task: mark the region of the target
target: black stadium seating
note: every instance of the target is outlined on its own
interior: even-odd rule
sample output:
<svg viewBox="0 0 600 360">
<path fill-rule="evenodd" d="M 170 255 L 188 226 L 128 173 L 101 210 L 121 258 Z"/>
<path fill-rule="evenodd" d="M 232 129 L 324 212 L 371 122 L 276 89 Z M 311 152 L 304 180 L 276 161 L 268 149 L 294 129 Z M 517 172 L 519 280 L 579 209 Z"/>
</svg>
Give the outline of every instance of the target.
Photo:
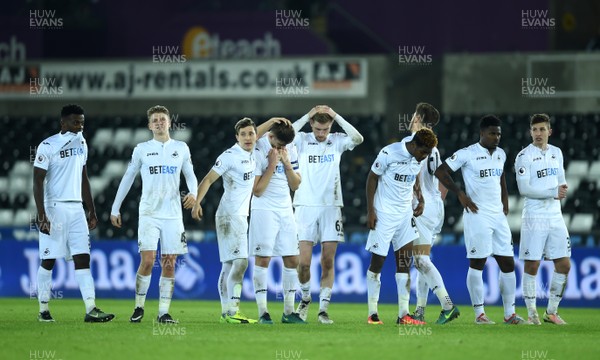
<svg viewBox="0 0 600 360">
<path fill-rule="evenodd" d="M 126 165 L 136 143 L 151 138 L 151 133 L 146 129 L 147 120 L 144 116 L 128 117 L 87 117 L 84 131 L 89 147 L 88 173 L 91 179 L 98 216 L 101 222 L 95 235 L 101 238 L 135 238 L 137 231 L 138 203 L 141 192 L 141 182 L 138 177 L 121 208 L 124 224 L 121 230 L 110 227 L 110 208 Z M 598 195 L 600 168 L 599 148 L 595 142 L 600 128 L 600 115 L 596 114 L 556 115 L 553 121 L 553 135 L 550 142 L 563 148 L 567 178 L 571 185 L 568 200 L 563 203 L 563 212 L 578 223 L 572 225 L 586 233 L 599 234 L 600 202 Z M 47 117 L 36 118 L 12 117 L 0 118 L 4 129 L 10 129 L 1 133 L 0 165 L 5 175 L 0 178 L 0 226 L 19 226 L 28 224 L 16 223 L 18 211 L 20 222 L 27 218 L 22 212 L 27 210 L 33 215 L 35 207 L 31 190 L 31 159 L 35 154 L 35 148 L 41 141 L 59 130 L 59 119 Z M 378 152 L 389 142 L 383 117 L 378 115 L 369 117 L 346 115 L 346 119 L 359 129 L 365 139 L 364 143 L 343 156 L 341 166 L 343 183 L 345 227 L 347 232 L 366 230 L 365 183 L 369 169 Z M 229 116 L 180 116 L 173 125 L 172 136 L 186 141 L 190 147 L 196 175 L 200 181 L 212 165 L 217 156 L 235 142 L 233 125 L 240 118 Z M 456 150 L 478 141 L 478 116 L 467 115 L 463 116 L 443 116 L 435 130 L 439 138 L 439 149 L 443 159 L 449 156 Z M 506 177 L 509 194 L 518 202 L 518 192 L 512 166 L 517 153 L 530 142 L 527 115 L 508 114 L 499 116 L 503 121 L 501 147 L 507 152 Z M 214 216 L 222 191 L 221 181 L 214 184 L 203 204 L 205 218 L 200 224 L 192 220 L 188 210 L 184 212 L 185 228 L 199 230 L 214 230 Z M 442 231 L 446 233 L 460 230 L 462 209 L 454 194 L 449 194 L 446 203 L 446 220 Z M 260 124 L 269 116 L 251 117 Z M 521 209 L 512 209 L 511 213 L 518 214 Z M 585 214 L 582 224 L 580 217 L 575 214 Z M 396 140 L 407 134 L 396 134 Z M 184 180 L 181 191 L 187 191 Z M 587 226 L 591 215 L 592 221 L 589 230 Z M 295 121 L 298 115 L 287 117 Z M 568 171 L 573 161 L 572 174 Z M 340 131 L 336 124 L 333 131 Z"/>
</svg>

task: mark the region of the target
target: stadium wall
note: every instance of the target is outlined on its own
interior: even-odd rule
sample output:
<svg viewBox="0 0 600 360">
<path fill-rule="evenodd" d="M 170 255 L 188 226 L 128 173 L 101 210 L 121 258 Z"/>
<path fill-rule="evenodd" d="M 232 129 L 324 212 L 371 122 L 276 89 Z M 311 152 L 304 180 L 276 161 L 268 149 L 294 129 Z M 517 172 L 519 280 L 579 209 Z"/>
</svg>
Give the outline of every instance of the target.
<svg viewBox="0 0 600 360">
<path fill-rule="evenodd" d="M 93 241 L 91 263 L 98 298 L 134 298 L 135 276 L 139 261 L 136 241 Z M 195 244 L 188 244 L 189 253 L 178 260 L 175 277 L 176 281 L 174 298 L 193 300 L 218 300 L 217 281 L 220 270 L 217 244 Z M 0 244 L 0 297 L 26 297 L 35 298 L 37 270 L 39 266 L 39 254 L 36 242 L 1 239 Z M 562 303 L 564 306 L 583 307 L 600 307 L 600 255 L 596 249 L 573 248 L 572 265 Z M 336 277 L 333 290 L 335 302 L 349 302 L 366 303 L 366 271 L 369 264 L 370 255 L 362 245 L 345 244 L 340 246 L 336 255 Z M 463 246 L 435 246 L 432 251 L 432 257 L 443 277 L 449 293 L 456 304 L 469 304 L 470 300 L 465 282 L 468 265 Z M 58 260 L 53 273 L 54 279 L 52 298 L 80 298 L 79 291 L 72 264 Z M 486 304 L 501 304 L 498 282 L 499 270 L 494 260 L 489 260 L 484 271 L 485 293 Z M 397 296 L 394 272 L 393 256 L 389 256 L 382 271 L 381 303 L 396 303 Z M 274 258 L 269 269 L 269 297 L 272 301 L 281 300 L 281 258 Z M 543 262 L 540 268 L 538 280 L 538 302 L 541 307 L 547 301 L 550 278 L 554 269 L 551 262 Z M 320 254 L 316 247 L 312 262 L 311 288 L 314 296 L 318 296 L 319 287 L 318 280 Z M 252 270 L 254 261 L 250 258 L 250 264 L 244 278 L 243 298 L 249 301 L 253 300 Z M 517 306 L 523 306 L 521 281 L 523 270 L 523 263 L 517 260 Z M 160 274 L 160 267 L 156 261 L 153 271 L 153 281 L 156 282 Z M 158 286 L 150 286 L 149 297 L 158 298 Z M 416 282 L 412 281 L 412 298 L 414 299 Z M 437 304 L 435 297 L 430 295 L 430 303 Z M 413 267 L 411 277 L 416 275 Z"/>
</svg>

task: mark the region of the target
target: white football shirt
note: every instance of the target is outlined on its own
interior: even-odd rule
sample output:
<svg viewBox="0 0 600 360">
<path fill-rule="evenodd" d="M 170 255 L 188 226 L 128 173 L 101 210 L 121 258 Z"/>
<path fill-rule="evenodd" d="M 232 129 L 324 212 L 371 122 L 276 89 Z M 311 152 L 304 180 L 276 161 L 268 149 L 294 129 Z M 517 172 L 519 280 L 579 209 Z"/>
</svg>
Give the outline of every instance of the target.
<svg viewBox="0 0 600 360">
<path fill-rule="evenodd" d="M 67 132 L 64 134 L 58 133 L 44 140 L 37 148 L 34 166 L 47 171 L 44 183 L 44 203 L 48 203 L 54 201 L 71 201 L 82 202 L 82 174 L 83 168 L 86 164 L 88 153 L 88 148 L 82 132 L 77 133 Z"/>
<path fill-rule="evenodd" d="M 408 151 L 405 144 L 410 141 L 412 137 L 407 137 L 401 141 L 386 146 L 381 150 L 371 168 L 372 172 L 379 176 L 378 185 L 374 198 L 374 208 L 379 212 L 390 214 L 405 214 L 408 212 L 412 213 L 413 188 L 418 174 L 421 169 L 421 163 L 414 158 Z"/>
<path fill-rule="evenodd" d="M 142 194 L 139 207 L 139 216 L 147 216 L 160 219 L 182 219 L 182 198 L 179 191 L 181 174 L 183 172 L 190 193 L 195 194 L 198 184 L 197 179 L 194 174 L 190 152 L 188 146 L 183 142 L 171 139 L 163 143 L 153 139 L 136 145 L 132 157 L 125 174 L 121 182 L 112 206 L 111 215 L 118 215 L 123 201 L 135 179 L 139 171 L 142 179 Z"/>
<path fill-rule="evenodd" d="M 281 210 L 291 208 L 292 202 L 288 183 L 283 163 L 279 161 L 269 183 L 261 196 L 252 196 L 251 209 L 276 210 Z M 272 147 L 268 138 L 268 134 L 265 134 L 262 138 L 257 141 L 254 154 L 256 162 L 255 176 L 262 176 L 265 172 L 268 166 L 268 153 Z M 299 167 L 298 162 L 298 155 L 294 143 L 291 143 L 286 146 L 289 158 L 294 171 L 298 172 Z"/>
<path fill-rule="evenodd" d="M 350 137 L 344 133 L 330 133 L 325 141 L 319 142 L 315 137 L 313 133 L 297 132 L 294 141 L 297 148 L 299 159 L 299 166 L 302 172 L 302 181 L 297 191 L 295 191 L 293 203 L 294 206 L 333 206 L 342 207 L 343 203 L 340 172 L 340 161 L 342 153 L 347 150 L 352 150 L 355 146 Z"/>
<path fill-rule="evenodd" d="M 531 144 L 520 151 L 515 160 L 515 169 L 517 182 L 520 194 L 526 197 L 523 210 L 523 216 L 530 215 L 561 215 L 561 210 L 560 200 L 555 199 L 558 195 L 558 186 L 566 183 L 562 152 L 559 148 L 549 144 L 545 151 Z"/>
<path fill-rule="evenodd" d="M 450 158 L 446 159 L 446 164 L 454 171 L 461 169 L 463 178 L 465 183 L 466 193 L 477 206 L 480 212 L 492 213 L 494 214 L 503 213 L 503 206 L 501 196 L 501 184 L 500 182 L 506 159 L 506 155 L 503 149 L 497 147 L 492 154 L 478 143 L 476 143 L 454 153 Z"/>
<path fill-rule="evenodd" d="M 248 216 L 249 209 L 249 205 L 255 178 L 254 173 L 256 163 L 253 152 L 246 151 L 237 144 L 224 152 L 218 157 L 212 170 L 222 176 L 223 180 L 224 193 L 220 201 L 216 216 L 224 216 L 239 215 Z"/>
</svg>

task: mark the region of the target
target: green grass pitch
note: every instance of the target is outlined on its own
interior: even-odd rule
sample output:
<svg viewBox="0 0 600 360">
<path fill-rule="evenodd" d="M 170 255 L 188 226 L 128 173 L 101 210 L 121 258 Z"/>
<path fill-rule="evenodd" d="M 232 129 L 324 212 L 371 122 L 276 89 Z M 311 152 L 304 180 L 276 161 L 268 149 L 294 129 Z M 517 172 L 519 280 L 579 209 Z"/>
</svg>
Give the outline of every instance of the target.
<svg viewBox="0 0 600 360">
<path fill-rule="evenodd" d="M 51 301 L 51 311 L 56 323 L 40 323 L 36 320 L 38 305 L 35 299 L 0 299 L 1 318 L 0 323 L 0 359 L 72 360 L 77 359 L 129 360 L 148 359 L 262 359 L 274 360 L 287 359 L 366 359 L 514 359 L 527 360 L 600 359 L 600 309 L 561 308 L 561 315 L 570 325 L 560 327 L 549 323 L 538 326 L 508 326 L 500 323 L 492 326 L 478 326 L 473 323 L 473 313 L 469 305 L 458 306 L 462 313 L 460 318 L 444 326 L 433 324 L 439 313 L 439 306 L 428 306 L 427 320 L 433 323 L 423 326 L 396 326 L 397 306 L 390 304 L 380 305 L 379 309 L 384 325 L 367 325 L 367 304 L 349 304 L 333 303 L 330 307 L 330 316 L 336 322 L 332 325 L 317 324 L 315 303 L 309 314 L 309 325 L 280 324 L 282 302 L 270 302 L 270 312 L 275 322 L 273 326 L 255 324 L 249 325 L 219 324 L 220 303 L 211 301 L 173 301 L 170 314 L 181 323 L 177 325 L 157 325 L 154 321 L 157 311 L 157 300 L 147 301 L 145 319 L 139 324 L 130 324 L 128 319 L 133 309 L 133 300 L 97 300 L 98 306 L 105 311 L 116 313 L 116 318 L 110 323 L 89 324 L 83 322 L 84 313 L 82 300 L 62 299 Z M 502 321 L 502 308 L 487 306 L 486 311 L 491 320 Z M 243 301 L 241 310 L 251 317 L 257 315 L 255 302 Z M 524 316 L 527 312 L 521 307 L 517 311 Z"/>
</svg>

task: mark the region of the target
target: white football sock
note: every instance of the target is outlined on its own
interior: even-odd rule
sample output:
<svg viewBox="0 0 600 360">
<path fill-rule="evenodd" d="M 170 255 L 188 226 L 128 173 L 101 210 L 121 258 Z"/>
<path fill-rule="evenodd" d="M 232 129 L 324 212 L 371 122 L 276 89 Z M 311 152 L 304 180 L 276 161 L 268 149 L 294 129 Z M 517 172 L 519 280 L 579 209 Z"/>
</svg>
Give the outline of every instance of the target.
<svg viewBox="0 0 600 360">
<path fill-rule="evenodd" d="M 524 273 L 522 283 L 524 300 L 528 311 L 528 315 L 531 316 L 537 313 L 536 304 L 536 276 Z"/>
<path fill-rule="evenodd" d="M 219 276 L 218 283 L 218 290 L 220 298 L 222 309 L 221 313 L 224 314 L 227 312 L 228 308 L 229 300 L 227 288 L 227 281 L 231 268 L 231 262 L 222 262 L 222 268 Z"/>
<path fill-rule="evenodd" d="M 564 290 L 566 286 L 567 279 L 567 275 L 554 272 L 551 280 L 550 291 L 547 308 L 547 314 L 556 314 L 558 307 L 563 295 Z"/>
<path fill-rule="evenodd" d="M 138 273 L 136 274 L 135 297 L 135 307 L 144 308 L 147 292 L 149 288 L 151 281 L 151 275 L 141 275 Z"/>
<path fill-rule="evenodd" d="M 247 259 L 235 259 L 232 263 L 232 267 L 227 280 L 227 288 L 229 300 L 228 311 L 229 315 L 235 315 L 239 311 L 239 307 L 241 295 L 243 278 L 248 263 Z"/>
<path fill-rule="evenodd" d="M 409 310 L 410 286 L 410 277 L 408 273 L 396 273 L 395 277 L 397 285 L 398 300 L 399 308 L 398 316 L 401 318 L 408 314 Z"/>
<path fill-rule="evenodd" d="M 310 289 L 311 287 L 310 280 L 305 283 L 301 283 L 300 286 L 300 287 L 302 294 L 302 300 L 306 301 L 310 301 L 311 299 L 311 293 Z"/>
<path fill-rule="evenodd" d="M 258 310 L 258 317 L 262 316 L 266 312 L 268 312 L 267 305 L 267 268 L 261 267 L 257 265 L 254 265 L 253 274 L 253 282 L 254 286 L 255 294 Z"/>
<path fill-rule="evenodd" d="M 425 308 L 427 304 L 428 295 L 429 291 L 429 286 L 426 281 L 424 276 L 422 276 L 418 271 L 417 273 L 417 285 L 416 289 L 417 301 L 417 307 Z"/>
<path fill-rule="evenodd" d="M 37 295 L 39 304 L 40 312 L 49 311 L 49 303 L 52 286 L 52 270 L 48 270 L 40 266 L 38 270 L 37 279 Z"/>
<path fill-rule="evenodd" d="M 85 269 L 75 269 L 75 275 L 76 279 L 79 285 L 80 290 L 86 309 L 86 313 L 88 313 L 95 308 L 95 294 L 94 281 L 92 277 L 91 272 L 89 268 Z"/>
<path fill-rule="evenodd" d="M 159 317 L 169 312 L 170 305 L 174 289 L 175 278 L 169 278 L 161 276 L 159 282 L 159 304 L 158 315 Z"/>
<path fill-rule="evenodd" d="M 504 310 L 504 318 L 507 319 L 515 313 L 515 302 L 516 280 L 516 276 L 514 271 L 508 273 L 500 272 L 499 277 L 500 291 L 502 298 Z"/>
<path fill-rule="evenodd" d="M 282 273 L 282 285 L 284 301 L 284 314 L 288 315 L 294 312 L 294 303 L 297 286 L 298 278 L 298 273 L 296 268 L 288 268 L 284 266 Z"/>
<path fill-rule="evenodd" d="M 419 277 L 424 277 L 426 282 L 432 290 L 440 302 L 441 305 L 444 310 L 449 310 L 454 306 L 448 294 L 441 276 L 438 270 L 427 255 L 414 255 L 415 261 L 418 265 L 417 269 L 419 272 Z M 425 299 L 425 305 L 426 303 L 426 297 Z"/>
<path fill-rule="evenodd" d="M 382 274 L 375 273 L 368 270 L 366 275 L 368 298 L 368 304 L 369 316 L 373 314 L 378 313 L 377 307 L 379 298 L 381 283 L 380 279 Z"/>
<path fill-rule="evenodd" d="M 319 312 L 327 312 L 328 310 L 328 305 L 329 307 L 332 292 L 331 288 L 324 287 L 326 288 L 321 288 L 320 293 L 320 308 Z"/>
<path fill-rule="evenodd" d="M 474 309 L 476 318 L 485 313 L 484 306 L 484 285 L 482 275 L 483 271 L 475 269 L 469 267 L 467 275 L 467 286 L 472 304 Z"/>
</svg>

